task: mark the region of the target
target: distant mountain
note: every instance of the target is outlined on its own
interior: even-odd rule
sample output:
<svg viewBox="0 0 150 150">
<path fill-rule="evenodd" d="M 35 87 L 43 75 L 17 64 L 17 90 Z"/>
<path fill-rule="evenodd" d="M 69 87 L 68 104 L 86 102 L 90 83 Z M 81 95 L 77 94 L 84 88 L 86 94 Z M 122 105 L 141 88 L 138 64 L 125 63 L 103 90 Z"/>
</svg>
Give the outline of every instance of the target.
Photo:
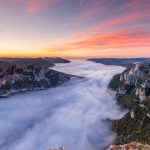
<svg viewBox="0 0 150 150">
<path fill-rule="evenodd" d="M 70 61 L 62 58 L 56 57 L 57 58 L 49 57 L 44 57 L 46 58 L 42 58 L 44 59 L 50 62 L 51 63 L 55 63 L 53 64 L 58 63 L 70 63 Z"/>
<path fill-rule="evenodd" d="M 127 67 L 131 66 L 133 63 L 137 63 L 137 62 L 141 63 L 146 62 L 150 62 L 150 58 L 90 58 L 92 59 L 88 59 L 86 60 L 92 61 L 96 63 L 101 63 L 107 65 L 113 65 Z"/>
<path fill-rule="evenodd" d="M 6 97 L 11 94 L 16 93 L 23 91 L 41 90 L 44 89 L 57 86 L 69 80 L 71 79 L 69 78 L 76 77 L 71 75 L 70 75 L 56 71 L 50 69 L 44 65 L 38 65 L 22 63 L 16 64 L 14 63 L 0 62 L 0 97 Z"/>
<path fill-rule="evenodd" d="M 21 58 L 23 59 L 19 59 L 12 62 L 16 64 L 29 65 L 43 65 L 47 67 L 53 67 L 54 65 L 54 64 L 42 58 Z"/>
<path fill-rule="evenodd" d="M 57 63 L 67 63 L 71 62 L 69 61 L 68 60 L 57 57 L 55 58 L 43 57 L 45 58 L 0 58 L 0 61 L 5 62 L 9 62 L 17 64 L 28 65 L 43 65 L 47 67 L 52 67 Z"/>
<path fill-rule="evenodd" d="M 113 124 L 113 129 L 117 134 L 116 144 L 123 144 L 128 143 L 133 141 L 142 143 L 150 145 L 150 63 L 143 63 L 141 64 L 136 64 L 131 67 L 127 68 L 122 74 L 115 75 L 111 81 L 109 85 L 109 89 L 111 89 L 117 92 L 117 100 L 120 105 L 124 108 L 128 109 L 128 113 L 121 119 L 120 120 L 116 120 Z"/>
</svg>

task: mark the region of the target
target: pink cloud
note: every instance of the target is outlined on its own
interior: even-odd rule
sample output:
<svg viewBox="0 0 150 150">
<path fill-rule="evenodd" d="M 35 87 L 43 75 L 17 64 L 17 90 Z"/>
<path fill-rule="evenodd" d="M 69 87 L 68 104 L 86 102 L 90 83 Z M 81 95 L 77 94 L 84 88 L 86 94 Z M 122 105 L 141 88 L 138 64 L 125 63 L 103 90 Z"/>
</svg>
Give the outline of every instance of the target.
<svg viewBox="0 0 150 150">
<path fill-rule="evenodd" d="M 99 51 L 107 49 L 116 49 L 114 50 L 121 49 L 129 49 L 133 48 L 133 49 L 146 47 L 150 47 L 150 33 L 145 31 L 144 32 L 144 28 L 136 27 L 133 29 L 131 28 L 122 30 L 112 33 L 101 33 L 85 35 L 80 38 L 78 38 L 78 41 L 75 37 L 74 41 L 70 41 L 63 43 L 58 43 L 55 45 L 49 47 L 49 50 L 58 50 L 58 49 L 63 51 L 68 50 L 89 50 L 87 49 L 95 50 L 99 50 Z"/>
<path fill-rule="evenodd" d="M 59 1 L 61 0 L 14 0 L 14 2 L 18 3 L 16 4 L 21 4 L 25 6 L 25 7 L 29 13 L 35 13 L 48 6 L 51 6 L 55 4 Z"/>
<path fill-rule="evenodd" d="M 114 17 L 116 18 L 110 18 L 104 21 L 101 21 L 93 25 L 91 25 L 88 27 L 83 29 L 76 33 L 74 33 L 73 37 L 81 37 L 87 35 L 85 34 L 90 34 L 104 32 L 109 32 L 116 31 L 120 28 L 121 28 L 125 29 L 123 28 L 133 27 L 133 30 L 135 25 L 138 26 L 142 26 L 147 27 L 145 26 L 147 25 L 143 24 L 143 20 L 148 20 L 149 17 L 150 19 L 150 9 L 146 10 L 147 11 L 149 11 L 149 13 L 145 13 L 145 11 L 144 12 L 139 11 L 131 13 L 127 12 L 122 15 L 116 16 Z"/>
<path fill-rule="evenodd" d="M 129 1 L 111 0 L 90 0 L 85 7 L 81 11 L 79 14 L 79 16 L 78 20 L 82 22 L 85 21 L 92 20 L 90 19 L 96 18 L 100 20 L 103 18 L 105 20 L 109 19 L 109 15 L 111 14 L 113 19 L 116 16 L 120 16 L 129 15 L 129 16 L 133 14 L 138 13 L 149 14 L 150 12 L 150 5 L 149 1 L 145 1 L 144 4 L 142 0 L 133 0 Z M 120 5 L 116 6 L 115 5 L 120 3 Z"/>
<path fill-rule="evenodd" d="M 84 2 L 86 1 L 84 0 L 85 1 L 81 0 L 80 1 L 80 3 L 85 5 L 81 11 L 79 15 L 79 21 L 82 21 L 80 22 L 85 21 L 91 19 L 101 14 L 101 15 L 106 11 L 104 10 L 108 9 L 109 5 L 111 5 L 114 1 L 109 2 L 111 1 L 109 0 L 98 0 L 100 1 L 94 0 L 88 1 L 87 3 L 87 0 L 85 4 Z"/>
</svg>

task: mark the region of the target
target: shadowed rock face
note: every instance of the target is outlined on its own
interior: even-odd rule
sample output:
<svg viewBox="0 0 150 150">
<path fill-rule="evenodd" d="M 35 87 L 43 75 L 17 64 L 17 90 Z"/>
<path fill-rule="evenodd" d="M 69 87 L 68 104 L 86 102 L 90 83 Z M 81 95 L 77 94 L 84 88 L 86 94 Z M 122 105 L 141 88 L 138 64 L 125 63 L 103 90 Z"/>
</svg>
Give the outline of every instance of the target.
<svg viewBox="0 0 150 150">
<path fill-rule="evenodd" d="M 150 150 L 150 146 L 149 145 L 145 145 L 140 143 L 132 142 L 132 143 L 121 145 L 112 145 L 106 150 Z"/>
<path fill-rule="evenodd" d="M 18 65 L 10 63 L 1 62 L 0 65 L 0 97 L 6 97 L 11 94 L 23 91 L 40 90 L 48 88 L 57 86 L 69 80 L 73 76 L 49 69 L 47 67 L 40 65 L 26 65 L 18 64 Z"/>
</svg>

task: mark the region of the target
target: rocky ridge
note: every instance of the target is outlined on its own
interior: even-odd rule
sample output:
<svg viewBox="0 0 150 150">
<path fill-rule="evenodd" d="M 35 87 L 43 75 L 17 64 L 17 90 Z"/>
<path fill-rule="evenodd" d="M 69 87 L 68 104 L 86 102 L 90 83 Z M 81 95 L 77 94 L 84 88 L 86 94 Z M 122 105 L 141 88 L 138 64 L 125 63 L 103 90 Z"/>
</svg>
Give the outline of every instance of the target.
<svg viewBox="0 0 150 150">
<path fill-rule="evenodd" d="M 0 58 L 0 61 L 3 62 L 7 62 L 15 64 L 30 65 L 42 65 L 48 67 L 52 67 L 57 63 L 68 63 L 71 61 L 62 58 L 56 57 L 40 57 L 38 58 Z"/>
<path fill-rule="evenodd" d="M 30 65 L 16 64 L 4 62 L 0 62 L 0 97 L 7 97 L 8 95 L 24 91 L 40 90 L 48 88 L 57 86 L 69 80 L 70 80 L 71 77 L 76 77 L 71 75 L 70 75 L 49 69 L 49 68 L 43 65 Z"/>
<path fill-rule="evenodd" d="M 101 63 L 107 65 L 112 65 L 119 66 L 128 67 L 132 65 L 133 64 L 138 62 L 139 63 L 150 62 L 150 58 L 92 58 L 87 60 L 92 61 L 96 63 Z"/>
</svg>

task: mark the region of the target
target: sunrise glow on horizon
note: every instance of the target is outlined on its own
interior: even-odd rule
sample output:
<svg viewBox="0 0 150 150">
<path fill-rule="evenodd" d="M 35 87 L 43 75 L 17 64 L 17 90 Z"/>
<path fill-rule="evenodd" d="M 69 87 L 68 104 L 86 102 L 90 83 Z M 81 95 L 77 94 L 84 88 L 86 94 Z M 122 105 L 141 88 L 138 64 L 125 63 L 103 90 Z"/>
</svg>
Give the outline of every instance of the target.
<svg viewBox="0 0 150 150">
<path fill-rule="evenodd" d="M 0 0 L 0 57 L 67 57 L 75 58 L 78 57 L 150 57 L 150 0 L 76 0 Z"/>
</svg>

